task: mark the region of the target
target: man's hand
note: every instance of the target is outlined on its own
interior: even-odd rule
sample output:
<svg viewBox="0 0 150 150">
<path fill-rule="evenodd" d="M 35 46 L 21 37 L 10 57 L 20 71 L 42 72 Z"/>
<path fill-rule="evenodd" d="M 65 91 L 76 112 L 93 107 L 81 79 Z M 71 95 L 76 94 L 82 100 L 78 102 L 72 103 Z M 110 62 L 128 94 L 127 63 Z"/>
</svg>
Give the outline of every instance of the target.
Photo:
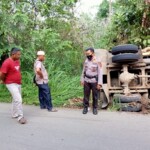
<svg viewBox="0 0 150 150">
<path fill-rule="evenodd" d="M 100 90 L 102 86 L 103 85 L 99 85 L 98 83 L 97 88 L 97 90 Z"/>
<path fill-rule="evenodd" d="M 1 80 L 0 79 L 0 84 L 4 84 L 5 83 Z"/>
<path fill-rule="evenodd" d="M 80 82 L 81 86 L 84 86 L 84 82 Z"/>
<path fill-rule="evenodd" d="M 40 75 L 40 78 L 43 79 L 43 75 Z"/>
</svg>

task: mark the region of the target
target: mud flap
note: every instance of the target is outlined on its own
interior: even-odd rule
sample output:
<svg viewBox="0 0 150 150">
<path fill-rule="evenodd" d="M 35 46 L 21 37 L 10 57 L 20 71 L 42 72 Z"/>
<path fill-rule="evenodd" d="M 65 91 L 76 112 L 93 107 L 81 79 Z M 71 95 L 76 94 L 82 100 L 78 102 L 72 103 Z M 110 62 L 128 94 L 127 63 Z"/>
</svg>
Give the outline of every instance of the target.
<svg viewBox="0 0 150 150">
<path fill-rule="evenodd" d="M 109 94 L 107 84 L 103 84 L 102 87 L 102 88 L 99 93 L 99 98 L 102 102 L 101 107 L 103 109 L 107 107 L 109 103 Z"/>
</svg>

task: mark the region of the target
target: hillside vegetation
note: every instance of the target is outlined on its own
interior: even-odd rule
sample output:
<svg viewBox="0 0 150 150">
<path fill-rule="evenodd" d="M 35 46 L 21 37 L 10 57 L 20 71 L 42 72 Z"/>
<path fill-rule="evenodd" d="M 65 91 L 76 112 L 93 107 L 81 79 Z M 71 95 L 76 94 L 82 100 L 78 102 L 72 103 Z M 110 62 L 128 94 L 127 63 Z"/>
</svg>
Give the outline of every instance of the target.
<svg viewBox="0 0 150 150">
<path fill-rule="evenodd" d="M 61 106 L 67 103 L 68 99 L 82 97 L 82 88 L 79 83 L 83 60 L 84 60 L 83 50 L 88 47 L 111 49 L 115 45 L 126 43 L 132 43 L 136 44 L 142 48 L 150 45 L 150 4 L 149 0 L 117 0 L 111 3 L 107 0 L 103 0 L 99 7 L 99 10 L 95 18 L 91 17 L 86 14 L 76 17 L 74 9 L 78 1 L 76 0 L 22 0 L 0 0 L 0 22 L 1 20 L 0 29 L 0 55 L 4 52 L 8 51 L 15 46 L 21 48 L 22 53 L 21 64 L 23 79 L 22 91 L 24 103 L 29 104 L 38 104 L 37 87 L 34 86 L 32 82 L 33 75 L 33 65 L 36 55 L 37 50 L 41 49 L 46 52 L 46 59 L 45 64 L 49 74 L 51 90 L 55 106 Z M 0 84 L 0 101 L 10 102 L 11 100 L 10 96 L 4 85 Z"/>
</svg>

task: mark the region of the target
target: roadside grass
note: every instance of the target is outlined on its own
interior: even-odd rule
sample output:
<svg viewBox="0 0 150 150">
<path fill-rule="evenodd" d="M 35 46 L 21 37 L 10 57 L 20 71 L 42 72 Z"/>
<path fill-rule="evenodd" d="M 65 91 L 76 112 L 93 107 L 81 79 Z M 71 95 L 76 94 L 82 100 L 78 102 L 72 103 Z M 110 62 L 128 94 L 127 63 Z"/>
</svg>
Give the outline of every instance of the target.
<svg viewBox="0 0 150 150">
<path fill-rule="evenodd" d="M 54 106 L 59 107 L 63 106 L 63 105 L 67 104 L 69 99 L 74 98 L 82 97 L 83 91 L 79 81 L 80 81 L 80 77 L 78 76 L 71 76 L 67 75 L 64 71 L 57 70 L 50 75 L 50 79 L 49 84 L 51 89 L 51 93 Z M 39 105 L 38 94 L 38 89 L 33 83 L 33 72 L 22 71 L 23 78 L 22 83 L 22 92 L 23 102 L 24 104 L 33 105 Z M 0 87 L 0 102 L 11 102 L 11 97 L 8 91 L 5 86 L 6 85 L 1 84 Z"/>
<path fill-rule="evenodd" d="M 121 107 L 121 103 L 119 98 L 113 98 L 112 103 L 108 108 L 109 111 L 119 111 Z"/>
<path fill-rule="evenodd" d="M 8 103 L 11 102 L 11 97 L 7 90 L 5 85 L 1 84 L 0 85 L 0 102 L 4 102 Z"/>
</svg>

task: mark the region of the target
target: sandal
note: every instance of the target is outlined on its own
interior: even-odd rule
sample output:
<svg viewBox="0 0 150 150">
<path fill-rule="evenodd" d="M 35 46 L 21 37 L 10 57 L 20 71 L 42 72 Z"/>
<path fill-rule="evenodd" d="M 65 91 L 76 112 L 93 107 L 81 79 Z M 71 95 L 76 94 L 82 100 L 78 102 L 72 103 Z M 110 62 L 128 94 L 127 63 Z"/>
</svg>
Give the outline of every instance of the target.
<svg viewBox="0 0 150 150">
<path fill-rule="evenodd" d="M 26 124 L 27 122 L 27 121 L 23 116 L 19 121 L 20 124 Z"/>
</svg>

